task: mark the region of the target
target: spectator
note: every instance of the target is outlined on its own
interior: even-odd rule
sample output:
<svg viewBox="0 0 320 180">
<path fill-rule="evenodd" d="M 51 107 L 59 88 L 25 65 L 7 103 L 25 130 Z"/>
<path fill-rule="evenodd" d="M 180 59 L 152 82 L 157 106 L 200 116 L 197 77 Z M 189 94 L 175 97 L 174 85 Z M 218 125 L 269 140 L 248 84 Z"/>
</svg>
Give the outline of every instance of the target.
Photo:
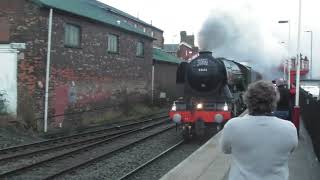
<svg viewBox="0 0 320 180">
<path fill-rule="evenodd" d="M 293 105 L 292 100 L 289 89 L 287 89 L 287 86 L 285 81 L 281 80 L 277 80 L 277 82 L 276 82 L 278 93 L 279 91 L 280 98 L 277 104 L 277 109 L 274 111 L 274 115 L 279 118 L 292 121 L 291 120 L 291 116 Z"/>
<path fill-rule="evenodd" d="M 247 91 L 244 96 L 244 100 L 247 105 L 249 114 L 245 116 L 234 118 L 228 121 L 224 127 L 221 138 L 220 144 L 223 152 L 232 156 L 232 162 L 228 180 L 288 180 L 289 175 L 288 162 L 289 156 L 297 146 L 298 142 L 297 132 L 295 126 L 289 121 L 283 120 L 276 117 L 272 116 L 272 112 L 276 107 L 278 96 L 276 90 L 271 82 L 263 81 L 257 81 L 249 86 Z"/>
</svg>

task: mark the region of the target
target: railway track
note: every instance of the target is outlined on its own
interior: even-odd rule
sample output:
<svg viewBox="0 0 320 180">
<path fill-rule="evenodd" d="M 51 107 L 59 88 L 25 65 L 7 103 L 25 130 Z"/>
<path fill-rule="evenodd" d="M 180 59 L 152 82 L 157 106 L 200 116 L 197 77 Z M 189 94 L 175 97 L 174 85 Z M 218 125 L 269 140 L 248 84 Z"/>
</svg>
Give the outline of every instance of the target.
<svg viewBox="0 0 320 180">
<path fill-rule="evenodd" d="M 181 146 L 184 142 L 184 140 L 182 140 L 180 141 L 176 144 L 164 151 L 148 161 L 141 165 L 135 169 L 131 171 L 118 179 L 121 180 L 122 180 L 130 178 L 131 176 L 138 172 L 142 169 L 153 163 L 154 161 L 158 160 L 164 156 L 168 154 L 172 151 Z"/>
<path fill-rule="evenodd" d="M 121 125 L 116 125 L 98 130 L 82 133 L 77 134 L 69 136 L 61 137 L 29 144 L 11 147 L 3 149 L 0 149 L 0 162 L 7 160 L 13 159 L 26 156 L 35 154 L 52 150 L 57 150 L 64 147 L 80 145 L 84 143 L 89 143 L 101 139 L 113 136 L 129 131 L 134 127 L 167 118 L 167 116 L 162 116 L 160 117 L 152 118 L 137 122 L 123 124 Z"/>
<path fill-rule="evenodd" d="M 13 177 L 16 179 L 26 179 L 23 177 L 32 177 L 32 179 L 51 179 L 73 170 L 80 167 L 87 165 L 118 152 L 122 150 L 156 135 L 164 132 L 170 129 L 174 128 L 174 125 L 166 123 L 162 121 L 158 122 L 138 128 L 126 130 L 119 132 L 113 134 L 102 138 L 102 140 L 96 141 L 80 147 L 71 149 L 57 154 L 52 157 L 41 160 L 37 162 L 22 166 L 5 172 L 1 172 L 0 179 L 8 179 Z"/>
<path fill-rule="evenodd" d="M 75 129 L 75 133 L 79 133 L 90 132 L 102 129 L 109 128 L 115 128 L 119 126 L 125 125 L 127 124 L 138 123 L 142 121 L 159 118 L 168 116 L 166 112 L 159 112 L 157 113 L 156 113 L 139 117 L 132 118 L 124 120 L 108 123 L 99 124 L 97 125 L 87 126 L 84 128 L 79 128 Z M 58 133 L 43 135 L 44 138 L 49 139 L 54 139 L 56 138 L 68 136 L 68 134 L 61 132 L 62 133 Z"/>
</svg>

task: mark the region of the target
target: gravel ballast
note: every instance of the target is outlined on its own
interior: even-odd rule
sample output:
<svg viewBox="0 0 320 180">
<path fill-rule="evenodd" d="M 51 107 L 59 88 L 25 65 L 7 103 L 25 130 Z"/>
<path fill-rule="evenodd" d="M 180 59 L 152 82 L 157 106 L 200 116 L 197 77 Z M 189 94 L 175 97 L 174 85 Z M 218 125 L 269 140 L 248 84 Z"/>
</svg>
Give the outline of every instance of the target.
<svg viewBox="0 0 320 180">
<path fill-rule="evenodd" d="M 62 177 L 57 178 L 59 179 L 78 179 L 82 180 L 89 179 L 107 179 L 109 180 L 118 179 L 152 158 L 174 145 L 182 139 L 181 134 L 174 129 L 160 135 L 154 137 L 146 141 L 119 153 L 109 158 L 100 161 L 87 167 L 75 171 L 71 174 L 68 174 Z M 200 147 L 204 143 L 199 143 L 198 141 L 194 141 L 183 145 L 177 150 L 173 151 L 169 156 L 164 158 L 155 164 L 150 168 L 149 167 L 142 169 L 141 173 L 135 174 L 136 179 L 158 179 L 172 168 L 178 164 L 187 157 L 193 152 Z"/>
<path fill-rule="evenodd" d="M 109 158 L 105 159 L 90 166 L 76 171 L 72 174 L 67 175 L 61 178 L 62 179 L 109 179 L 117 179 L 129 172 L 150 159 L 151 158 L 165 150 L 169 147 L 175 144 L 181 140 L 181 136 L 173 129 L 152 138 L 142 143 L 140 143 L 135 146 L 116 154 Z"/>
<path fill-rule="evenodd" d="M 1 127 L 0 130 L 0 149 L 7 148 L 13 146 L 15 146 L 25 144 L 41 141 L 44 139 L 38 137 L 32 133 L 30 132 L 25 132 L 14 127 L 9 126 L 7 127 Z"/>
</svg>

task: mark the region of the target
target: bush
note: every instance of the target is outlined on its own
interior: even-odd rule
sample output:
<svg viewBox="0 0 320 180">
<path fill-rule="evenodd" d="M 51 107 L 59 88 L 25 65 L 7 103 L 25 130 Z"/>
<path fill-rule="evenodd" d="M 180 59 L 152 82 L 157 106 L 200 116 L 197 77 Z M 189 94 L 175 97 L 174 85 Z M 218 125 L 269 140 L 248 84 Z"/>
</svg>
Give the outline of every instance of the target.
<svg viewBox="0 0 320 180">
<path fill-rule="evenodd" d="M 7 109 L 7 104 L 8 102 L 5 96 L 8 94 L 4 91 L 0 91 L 0 115 L 6 115 L 8 114 Z"/>
<path fill-rule="evenodd" d="M 21 123 L 23 123 L 25 128 L 27 129 L 31 129 L 35 131 L 38 129 L 37 122 L 35 115 L 35 107 L 34 103 L 35 101 L 33 96 L 29 95 L 29 93 L 21 93 L 20 98 L 18 102 L 18 112 Z M 22 92 L 26 92 L 28 91 L 24 89 Z"/>
</svg>

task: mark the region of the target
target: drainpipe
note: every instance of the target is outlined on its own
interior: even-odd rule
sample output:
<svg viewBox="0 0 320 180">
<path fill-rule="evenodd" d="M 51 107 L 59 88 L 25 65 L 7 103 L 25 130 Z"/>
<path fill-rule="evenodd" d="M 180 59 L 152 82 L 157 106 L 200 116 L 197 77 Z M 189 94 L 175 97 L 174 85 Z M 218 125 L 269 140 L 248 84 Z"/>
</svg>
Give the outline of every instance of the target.
<svg viewBox="0 0 320 180">
<path fill-rule="evenodd" d="M 154 68 L 155 64 L 153 59 L 152 68 L 152 80 L 151 84 L 152 82 L 151 86 L 151 90 L 152 90 L 151 94 L 152 100 L 152 104 L 154 104 L 154 74 L 155 66 Z"/>
<path fill-rule="evenodd" d="M 51 7 L 49 15 L 48 32 L 48 39 L 47 56 L 46 73 L 46 78 L 45 95 L 45 101 L 44 118 L 44 130 L 45 134 L 47 132 L 48 116 L 48 99 L 49 91 L 50 69 L 50 62 L 51 46 L 52 22 L 53 10 Z"/>
</svg>

